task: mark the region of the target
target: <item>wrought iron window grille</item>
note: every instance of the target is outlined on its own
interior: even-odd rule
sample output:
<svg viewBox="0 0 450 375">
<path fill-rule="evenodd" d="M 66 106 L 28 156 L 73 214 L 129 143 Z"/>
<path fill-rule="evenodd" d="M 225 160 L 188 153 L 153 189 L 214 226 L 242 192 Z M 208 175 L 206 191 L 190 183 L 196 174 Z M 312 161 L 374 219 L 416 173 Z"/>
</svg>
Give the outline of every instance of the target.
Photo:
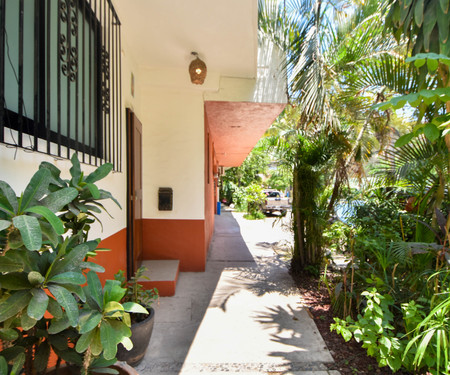
<svg viewBox="0 0 450 375">
<path fill-rule="evenodd" d="M 122 160 L 121 97 L 121 53 L 120 22 L 110 0 L 22 0 L 12 1 L 0 0 L 0 142 L 10 146 L 48 154 L 58 158 L 69 158 L 73 152 L 77 152 L 82 162 L 93 165 L 111 162 L 115 171 L 121 171 Z"/>
</svg>

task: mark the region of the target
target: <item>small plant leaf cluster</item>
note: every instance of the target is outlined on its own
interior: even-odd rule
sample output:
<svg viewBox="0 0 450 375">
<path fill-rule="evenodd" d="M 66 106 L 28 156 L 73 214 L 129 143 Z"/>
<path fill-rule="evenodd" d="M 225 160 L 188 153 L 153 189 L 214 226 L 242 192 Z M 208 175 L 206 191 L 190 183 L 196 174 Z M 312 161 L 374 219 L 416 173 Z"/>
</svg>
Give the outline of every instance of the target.
<svg viewBox="0 0 450 375">
<path fill-rule="evenodd" d="M 114 279 L 119 282 L 121 286 L 125 291 L 121 301 L 125 307 L 130 304 L 138 304 L 142 306 L 147 310 L 149 310 L 154 302 L 159 298 L 158 288 L 146 289 L 138 282 L 149 278 L 144 274 L 147 269 L 145 266 L 140 266 L 136 271 L 134 275 L 128 280 L 126 278 L 123 270 L 118 271 L 114 276 Z M 146 312 L 144 316 L 141 311 L 132 311 L 136 314 L 131 314 L 132 322 L 144 320 L 148 312 Z"/>
</svg>

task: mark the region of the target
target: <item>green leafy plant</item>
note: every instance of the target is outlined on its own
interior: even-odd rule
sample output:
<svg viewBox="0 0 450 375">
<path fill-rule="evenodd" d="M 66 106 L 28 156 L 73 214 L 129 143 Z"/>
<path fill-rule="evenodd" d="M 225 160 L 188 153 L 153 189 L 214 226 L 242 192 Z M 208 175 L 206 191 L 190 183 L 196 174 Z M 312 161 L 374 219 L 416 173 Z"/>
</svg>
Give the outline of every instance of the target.
<svg viewBox="0 0 450 375">
<path fill-rule="evenodd" d="M 261 207 L 263 203 L 266 196 L 263 192 L 262 186 L 256 183 L 249 185 L 246 189 L 246 197 L 245 197 L 247 204 L 247 213 L 251 215 L 256 216 L 258 212 L 261 212 Z"/>
<path fill-rule="evenodd" d="M 108 366 L 115 361 L 115 351 L 119 341 L 128 344 L 129 322 L 128 311 L 146 310 L 136 304 L 119 304 L 124 293 L 119 282 L 107 281 L 103 290 L 96 272 L 103 272 L 104 268 L 87 259 L 96 253 L 100 240 L 88 240 L 88 234 L 92 224 L 97 220 L 96 215 L 105 210 L 101 200 L 110 199 L 118 203 L 109 192 L 99 189 L 96 183 L 108 175 L 112 169 L 112 164 L 104 164 L 85 177 L 75 153 L 71 159 L 70 179 L 62 179 L 60 170 L 50 163 L 43 162 L 23 192 L 18 196 L 7 182 L 0 180 L 0 338 L 4 344 L 0 356 L 0 367 L 4 370 L 6 361 L 8 372 L 30 374 L 44 371 L 47 367 L 51 352 L 58 356 L 57 367 L 62 360 L 80 366 L 84 374 L 93 368 Z"/>
<path fill-rule="evenodd" d="M 136 271 L 134 275 L 128 281 L 126 278 L 123 270 L 121 270 L 114 275 L 114 279 L 120 282 L 121 287 L 125 289 L 126 291 L 121 301 L 123 303 L 127 303 L 132 302 L 137 303 L 149 310 L 154 302 L 159 298 L 158 288 L 146 289 L 137 281 L 144 279 L 150 279 L 144 274 L 147 269 L 145 266 L 140 266 Z M 147 314 L 136 313 L 131 315 L 132 323 L 144 320 Z"/>
<path fill-rule="evenodd" d="M 121 287 L 120 282 L 116 280 L 107 280 L 103 289 L 99 279 L 95 272 L 91 271 L 87 275 L 87 285 L 83 288 L 86 296 L 86 302 L 81 309 L 78 324 L 78 330 L 81 335 L 76 344 L 75 350 L 79 353 L 86 353 L 84 360 L 89 360 L 89 356 L 98 357 L 101 353 L 106 360 L 114 359 L 117 352 L 117 346 L 120 342 L 128 349 L 132 349 L 132 344 L 129 338 L 131 335 L 131 321 L 129 313 L 133 313 L 148 314 L 147 310 L 142 306 L 134 302 L 120 302 L 126 293 L 126 289 Z"/>
<path fill-rule="evenodd" d="M 421 304 L 411 301 L 402 305 L 407 333 L 405 336 L 408 340 L 403 357 L 413 356 L 412 364 L 416 370 L 426 367 L 428 371 L 434 374 L 450 374 L 450 291 L 447 284 L 447 290 L 434 296 L 434 298 L 428 300 L 424 300 L 425 303 Z M 431 278 L 432 279 L 441 275 L 448 281 L 449 271 L 440 271 Z"/>
<path fill-rule="evenodd" d="M 352 337 L 358 342 L 362 342 L 362 347 L 367 349 L 367 354 L 376 358 L 380 366 L 389 366 L 394 372 L 402 367 L 402 356 L 404 347 L 404 343 L 396 336 L 393 321 L 394 316 L 390 309 L 393 304 L 393 299 L 388 295 L 380 295 L 374 287 L 371 290 L 361 293 L 366 299 L 366 307 L 364 308 L 363 315 L 359 314 L 356 321 L 349 317 L 345 320 L 334 318 L 335 323 L 330 326 L 330 330 L 335 330 L 338 334 L 342 335 L 345 341 L 349 341 Z"/>
</svg>

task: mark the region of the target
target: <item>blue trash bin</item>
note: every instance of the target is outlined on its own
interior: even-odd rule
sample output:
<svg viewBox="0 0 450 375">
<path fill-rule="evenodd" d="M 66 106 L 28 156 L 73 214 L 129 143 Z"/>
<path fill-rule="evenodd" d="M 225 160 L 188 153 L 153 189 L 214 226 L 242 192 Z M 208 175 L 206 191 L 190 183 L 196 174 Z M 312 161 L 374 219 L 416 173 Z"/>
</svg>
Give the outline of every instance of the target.
<svg viewBox="0 0 450 375">
<path fill-rule="evenodd" d="M 221 213 L 221 202 L 217 202 L 217 215 L 220 215 Z"/>
</svg>

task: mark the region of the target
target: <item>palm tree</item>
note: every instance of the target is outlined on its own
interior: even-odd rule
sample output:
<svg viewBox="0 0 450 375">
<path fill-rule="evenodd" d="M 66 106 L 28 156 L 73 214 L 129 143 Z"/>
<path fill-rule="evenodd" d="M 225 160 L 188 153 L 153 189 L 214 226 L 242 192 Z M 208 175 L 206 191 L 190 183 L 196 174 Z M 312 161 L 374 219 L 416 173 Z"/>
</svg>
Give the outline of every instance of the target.
<svg viewBox="0 0 450 375">
<path fill-rule="evenodd" d="M 413 0 L 409 1 L 397 0 L 388 0 L 390 7 L 389 13 L 386 18 L 386 25 L 392 32 L 398 41 L 403 37 L 407 39 L 409 48 L 413 55 L 432 52 L 445 56 L 450 57 L 450 2 L 447 0 L 430 0 L 426 1 L 422 0 Z M 449 66 L 440 62 L 437 68 L 439 80 L 438 87 L 445 87 L 450 88 L 450 81 Z M 423 66 L 420 70 L 420 76 L 423 82 L 427 74 L 427 67 Z M 450 150 L 450 131 L 445 137 L 445 141 L 448 149 Z M 450 100 L 446 104 L 446 112 L 450 113 Z M 424 82 L 423 87 L 429 87 Z M 446 129 L 450 129 L 449 124 Z"/>
<path fill-rule="evenodd" d="M 347 1 L 332 2 L 304 0 L 278 2 L 260 0 L 260 29 L 287 52 L 287 60 L 285 66 L 290 81 L 289 92 L 290 102 L 295 106 L 288 111 L 289 119 L 284 121 L 285 128 L 279 135 L 279 150 L 287 156 L 286 160 L 293 168 L 294 181 L 293 204 L 295 243 L 293 264 L 297 270 L 320 262 L 321 247 L 318 239 L 321 235 L 319 222 L 324 223 L 331 214 L 350 165 L 355 161 L 370 125 L 379 126 L 380 121 L 371 107 L 373 103 L 382 99 L 387 87 L 383 81 L 388 75 L 391 81 L 388 88 L 399 92 L 406 91 L 411 80 L 402 66 L 402 61 L 398 56 L 394 40 L 383 36 L 382 16 L 383 6 L 379 6 L 377 1 L 369 1 L 363 6 L 355 7 L 344 17 L 349 5 Z M 327 185 L 332 187 L 326 209 L 321 211 L 321 220 L 309 220 L 317 210 L 320 192 Z M 315 171 L 320 171 L 323 165 L 327 165 L 326 179 L 318 181 L 313 175 Z M 351 148 L 350 131 L 360 127 L 359 135 Z M 357 74 L 364 70 L 374 73 L 370 82 L 364 81 L 365 74 Z M 313 181 L 318 185 L 307 192 L 302 186 L 307 182 Z M 330 144 L 329 150 L 320 146 L 323 140 Z M 330 149 L 336 153 L 332 156 L 325 156 Z M 393 66 L 397 68 L 393 73 L 388 68 Z M 317 160 L 312 162 L 312 155 L 318 156 Z M 366 147 L 370 155 L 370 142 Z M 319 151 L 324 153 L 321 157 Z"/>
</svg>

